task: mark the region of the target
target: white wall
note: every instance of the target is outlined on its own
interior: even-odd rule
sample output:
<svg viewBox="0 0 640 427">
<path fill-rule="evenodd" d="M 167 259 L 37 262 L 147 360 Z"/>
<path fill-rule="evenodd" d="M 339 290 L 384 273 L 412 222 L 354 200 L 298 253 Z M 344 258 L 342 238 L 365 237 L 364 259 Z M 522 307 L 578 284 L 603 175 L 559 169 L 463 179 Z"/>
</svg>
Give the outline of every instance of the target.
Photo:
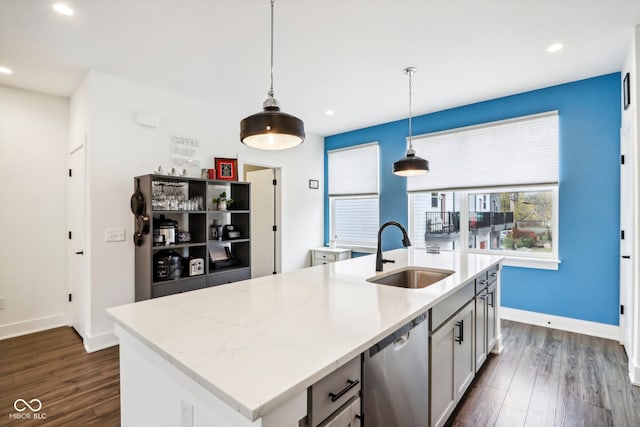
<svg viewBox="0 0 640 427">
<path fill-rule="evenodd" d="M 129 199 L 133 189 L 133 177 L 150 173 L 160 165 L 167 171 L 171 166 L 171 137 L 175 135 L 199 139 L 201 145 L 199 157 L 203 167 L 213 167 L 213 157 L 239 157 L 239 163 L 266 164 L 282 168 L 283 202 L 283 271 L 298 269 L 308 264 L 308 249 L 322 244 L 323 204 L 322 190 L 308 190 L 307 179 L 323 179 L 323 139 L 310 133 L 302 146 L 283 152 L 265 152 L 249 148 L 239 143 L 239 124 L 241 117 L 220 107 L 135 83 L 102 73 L 90 72 L 85 81 L 89 93 L 88 112 L 90 127 L 88 142 L 89 215 L 90 223 L 88 237 L 91 291 L 91 316 L 90 339 L 103 344 L 112 334 L 113 325 L 103 310 L 109 307 L 134 301 L 134 248 L 131 237 L 134 230 L 134 219 L 129 206 Z M 156 129 L 138 126 L 134 121 L 135 112 L 152 113 L 160 118 L 160 127 Z M 126 242 L 106 243 L 104 239 L 105 228 L 126 227 Z"/>
<path fill-rule="evenodd" d="M 0 297 L 6 297 L 6 310 L 0 310 L 0 339 L 8 337 L 67 324 L 67 238 L 66 234 L 67 214 L 67 156 L 69 104 L 66 99 L 0 85 L 0 181 L 1 189 L 0 230 Z"/>
</svg>

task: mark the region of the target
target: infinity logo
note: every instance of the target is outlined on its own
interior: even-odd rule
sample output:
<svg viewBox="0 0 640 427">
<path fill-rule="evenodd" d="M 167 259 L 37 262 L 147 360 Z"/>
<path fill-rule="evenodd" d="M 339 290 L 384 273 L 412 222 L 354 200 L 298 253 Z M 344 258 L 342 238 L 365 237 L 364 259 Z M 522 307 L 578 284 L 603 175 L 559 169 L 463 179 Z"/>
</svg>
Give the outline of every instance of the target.
<svg viewBox="0 0 640 427">
<path fill-rule="evenodd" d="M 28 402 L 23 399 L 17 399 L 14 403 L 14 409 L 19 412 L 24 412 L 27 408 L 31 410 L 32 412 L 36 412 L 40 411 L 42 407 L 42 402 L 38 399 L 32 399 Z M 29 405 L 34 403 L 34 406 Z M 23 405 L 19 406 L 19 404 L 20 403 Z M 37 407 L 33 407 L 37 405 Z"/>
</svg>

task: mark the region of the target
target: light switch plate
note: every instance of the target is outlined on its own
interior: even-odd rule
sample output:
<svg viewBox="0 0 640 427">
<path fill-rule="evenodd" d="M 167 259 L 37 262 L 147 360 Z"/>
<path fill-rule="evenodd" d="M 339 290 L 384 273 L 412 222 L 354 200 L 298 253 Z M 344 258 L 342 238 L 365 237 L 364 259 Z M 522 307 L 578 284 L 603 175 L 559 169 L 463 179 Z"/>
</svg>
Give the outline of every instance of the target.
<svg viewBox="0 0 640 427">
<path fill-rule="evenodd" d="M 181 427 L 194 427 L 194 410 L 193 405 L 189 402 L 183 400 L 181 403 Z"/>
<path fill-rule="evenodd" d="M 123 228 L 112 228 L 110 229 L 106 229 L 105 232 L 105 241 L 108 242 L 114 242 L 125 241 L 126 238 L 125 233 L 125 229 Z"/>
<path fill-rule="evenodd" d="M 0 297 L 0 310 L 4 310 L 6 307 L 6 298 L 4 297 Z"/>
</svg>

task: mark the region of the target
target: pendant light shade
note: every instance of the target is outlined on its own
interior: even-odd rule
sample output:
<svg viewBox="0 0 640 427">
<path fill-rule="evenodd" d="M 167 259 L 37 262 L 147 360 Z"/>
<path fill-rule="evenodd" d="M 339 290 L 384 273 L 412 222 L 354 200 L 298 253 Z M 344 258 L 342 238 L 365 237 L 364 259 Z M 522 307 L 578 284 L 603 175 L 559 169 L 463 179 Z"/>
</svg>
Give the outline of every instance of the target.
<svg viewBox="0 0 640 427">
<path fill-rule="evenodd" d="M 393 163 L 393 173 L 402 176 L 415 176 L 424 174 L 429 171 L 429 165 L 427 160 L 415 155 L 415 151 L 412 149 L 408 149 L 405 157 Z"/>
<path fill-rule="evenodd" d="M 266 150 L 277 150 L 295 147 L 303 142 L 305 135 L 303 122 L 296 117 L 280 111 L 279 107 L 265 107 L 264 111 L 257 113 L 242 120 L 240 125 L 241 131 L 241 139 L 244 144 L 256 148 Z"/>
<path fill-rule="evenodd" d="M 427 160 L 415 155 L 415 150 L 413 149 L 412 138 L 412 76 L 416 71 L 416 67 L 408 67 L 403 70 L 409 77 L 409 148 L 407 149 L 406 156 L 393 163 L 393 173 L 400 176 L 412 176 L 421 175 L 429 172 L 429 164 Z"/>
<path fill-rule="evenodd" d="M 240 138 L 243 143 L 251 147 L 266 150 L 280 150 L 294 147 L 302 143 L 305 137 L 304 126 L 303 121 L 292 115 L 280 111 L 280 107 L 278 101 L 274 98 L 273 81 L 273 57 L 274 45 L 273 41 L 274 35 L 274 0 L 270 0 L 271 6 L 271 83 L 267 98 L 263 104 L 263 111 L 252 115 L 243 119 L 240 124 Z"/>
</svg>

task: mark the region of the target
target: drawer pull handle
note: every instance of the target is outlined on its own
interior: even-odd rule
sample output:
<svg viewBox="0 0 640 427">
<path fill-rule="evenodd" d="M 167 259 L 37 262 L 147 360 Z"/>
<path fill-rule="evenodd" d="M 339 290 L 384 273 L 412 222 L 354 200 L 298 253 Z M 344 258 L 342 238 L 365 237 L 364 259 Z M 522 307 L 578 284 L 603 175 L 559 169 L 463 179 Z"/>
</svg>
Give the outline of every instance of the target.
<svg viewBox="0 0 640 427">
<path fill-rule="evenodd" d="M 496 277 L 497 275 L 497 273 L 493 272 L 488 274 L 492 277 Z"/>
<path fill-rule="evenodd" d="M 334 402 L 339 399 L 350 390 L 359 384 L 359 380 L 355 379 L 357 380 L 347 380 L 347 385 L 341 390 L 337 393 L 334 393 L 330 392 L 329 394 L 329 398 L 330 396 L 332 402 Z"/>
<path fill-rule="evenodd" d="M 456 339 L 455 337 L 455 341 L 461 345 L 463 345 L 462 344 L 464 340 L 464 334 L 463 336 L 464 330 L 464 320 L 460 320 L 459 322 L 456 322 L 456 325 L 459 329 L 459 335 Z"/>
</svg>

